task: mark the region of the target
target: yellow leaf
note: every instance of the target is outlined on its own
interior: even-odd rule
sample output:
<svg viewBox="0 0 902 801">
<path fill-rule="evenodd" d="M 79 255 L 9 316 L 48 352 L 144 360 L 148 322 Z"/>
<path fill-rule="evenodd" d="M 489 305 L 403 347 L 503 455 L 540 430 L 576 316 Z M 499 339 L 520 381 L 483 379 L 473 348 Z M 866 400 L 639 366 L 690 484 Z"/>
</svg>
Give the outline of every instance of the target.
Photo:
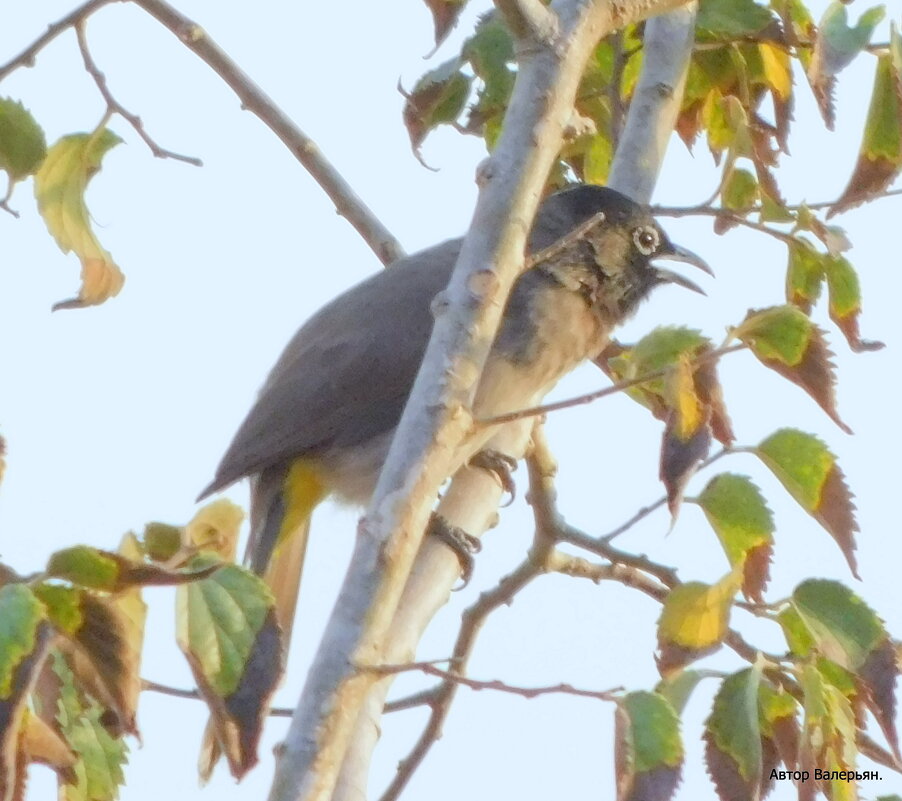
<svg viewBox="0 0 902 801">
<path fill-rule="evenodd" d="M 683 442 L 688 441 L 698 430 L 704 421 L 704 417 L 695 386 L 694 373 L 691 360 L 689 354 L 683 353 L 674 368 L 670 373 L 667 387 L 668 393 L 668 402 L 674 412 L 674 433 Z"/>
<path fill-rule="evenodd" d="M 240 507 L 227 499 L 223 498 L 203 506 L 185 527 L 184 535 L 184 543 L 200 550 L 216 552 L 225 561 L 232 562 L 235 558 L 239 529 L 244 517 L 244 512 Z"/>
<path fill-rule="evenodd" d="M 720 642 L 727 633 L 732 601 L 741 584 L 741 573 L 735 570 L 713 585 L 696 582 L 688 582 L 673 589 L 666 598 L 659 624 L 659 639 L 668 641 L 686 649 L 699 650 L 707 648 Z"/>
<path fill-rule="evenodd" d="M 767 43 L 760 43 L 759 49 L 763 65 L 764 75 L 769 86 L 780 100 L 785 101 L 789 99 L 792 89 L 792 82 L 790 60 L 788 54 L 771 44 Z"/>
<path fill-rule="evenodd" d="M 96 134 L 76 134 L 63 137 L 50 148 L 42 165 L 35 176 L 35 194 L 39 210 L 49 231 L 63 252 L 75 252 L 82 264 L 82 285 L 77 297 L 54 305 L 54 309 L 75 308 L 99 304 L 119 293 L 124 283 L 124 277 L 109 253 L 101 245 L 94 234 L 84 196 L 89 180 L 99 170 L 104 154 L 122 140 L 113 133 L 106 129 Z"/>
</svg>

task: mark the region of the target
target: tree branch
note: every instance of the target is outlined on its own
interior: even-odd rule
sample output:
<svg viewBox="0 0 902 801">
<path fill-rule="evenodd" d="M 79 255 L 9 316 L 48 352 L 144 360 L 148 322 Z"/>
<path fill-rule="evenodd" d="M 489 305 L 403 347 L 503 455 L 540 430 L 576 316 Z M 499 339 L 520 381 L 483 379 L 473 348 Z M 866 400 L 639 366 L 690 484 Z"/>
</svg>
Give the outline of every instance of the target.
<svg viewBox="0 0 902 801">
<path fill-rule="evenodd" d="M 0 67 L 0 81 L 4 80 L 12 72 L 20 68 L 33 66 L 38 53 L 64 31 L 82 22 L 99 9 L 114 2 L 120 2 L 124 0 L 89 0 L 58 21 L 49 25 L 46 31 L 15 57 Z"/>
<path fill-rule="evenodd" d="M 118 114 L 128 122 L 147 145 L 155 157 L 177 160 L 199 167 L 203 165 L 199 158 L 183 155 L 161 147 L 151 138 L 145 129 L 140 117 L 130 112 L 116 100 L 109 89 L 104 73 L 98 68 L 90 52 L 85 33 L 86 19 L 81 19 L 74 25 L 79 48 L 86 70 L 94 81 L 100 93 L 107 105 L 107 112 Z"/>
<path fill-rule="evenodd" d="M 555 39 L 558 33 L 557 17 L 548 7 L 538 0 L 496 0 L 495 5 L 503 15 L 508 26 L 515 38 L 521 46 L 532 44 L 550 45 Z"/>
<path fill-rule="evenodd" d="M 680 3 L 639 0 L 617 4 L 560 0 L 550 7 L 559 15 L 561 35 L 554 46 L 524 50 L 499 143 L 478 174 L 481 187 L 474 219 L 447 289 L 436 303 L 436 321 L 427 351 L 359 534 L 346 578 L 308 678 L 279 759 L 270 801 L 330 799 L 349 747 L 358 715 L 378 678 L 356 668 L 380 663 L 384 642 L 421 543 L 431 504 L 442 481 L 454 471 L 456 450 L 469 429 L 469 405 L 499 323 L 504 303 L 521 265 L 526 239 L 546 177 L 561 145 L 563 131 L 571 117 L 575 94 L 587 61 L 600 37 L 619 26 Z"/>
<path fill-rule="evenodd" d="M 642 203 L 649 203 L 680 107 L 694 42 L 694 29 L 697 4 L 694 2 L 650 20 L 645 27 L 644 44 L 644 62 L 610 171 L 608 185 Z"/>
<path fill-rule="evenodd" d="M 403 249 L 395 238 L 376 217 L 322 153 L 314 141 L 302 131 L 275 103 L 209 36 L 202 28 L 163 0 L 131 0 L 179 38 L 182 43 L 206 63 L 230 86 L 242 103 L 242 107 L 255 115 L 287 146 L 290 151 L 319 184 L 334 203 L 338 212 L 348 220 L 384 264 L 389 264 L 404 254 Z"/>
</svg>

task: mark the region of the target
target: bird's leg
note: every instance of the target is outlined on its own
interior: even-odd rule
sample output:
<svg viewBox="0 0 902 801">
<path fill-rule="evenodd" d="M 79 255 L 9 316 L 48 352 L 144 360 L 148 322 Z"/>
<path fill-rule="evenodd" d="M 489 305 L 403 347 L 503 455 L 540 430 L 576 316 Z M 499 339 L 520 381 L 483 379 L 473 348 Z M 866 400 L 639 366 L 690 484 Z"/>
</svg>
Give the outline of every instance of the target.
<svg viewBox="0 0 902 801">
<path fill-rule="evenodd" d="M 509 500 L 503 505 L 508 506 L 514 501 L 516 495 L 516 486 L 511 472 L 516 469 L 517 460 L 507 454 L 491 448 L 487 448 L 480 451 L 469 459 L 468 466 L 481 468 L 489 471 L 496 477 L 504 491 L 510 495 Z"/>
<path fill-rule="evenodd" d="M 479 539 L 469 534 L 461 528 L 450 524 L 447 519 L 434 511 L 431 515 L 427 530 L 428 534 L 435 536 L 451 549 L 457 557 L 460 564 L 463 584 L 455 589 L 461 589 L 467 585 L 472 577 L 474 566 L 474 555 L 480 551 L 482 546 Z"/>
</svg>

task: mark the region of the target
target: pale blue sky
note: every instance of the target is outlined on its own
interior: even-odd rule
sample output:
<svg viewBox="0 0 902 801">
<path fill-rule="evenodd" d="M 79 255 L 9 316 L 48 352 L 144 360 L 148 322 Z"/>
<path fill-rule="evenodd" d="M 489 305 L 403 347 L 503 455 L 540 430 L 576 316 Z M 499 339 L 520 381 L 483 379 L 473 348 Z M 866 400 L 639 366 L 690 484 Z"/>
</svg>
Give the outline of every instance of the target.
<svg viewBox="0 0 902 801">
<path fill-rule="evenodd" d="M 183 524 L 270 365 L 289 336 L 311 312 L 380 265 L 307 174 L 208 68 L 137 8 L 116 4 L 99 13 L 87 27 L 92 50 L 118 99 L 141 117 L 162 146 L 203 158 L 203 169 L 154 159 L 122 119 L 111 125 L 127 142 L 111 152 L 88 197 L 100 238 L 127 274 L 122 295 L 98 309 L 50 313 L 51 304 L 76 293 L 78 264 L 58 251 L 34 211 L 30 183 L 19 188 L 12 202 L 23 218 L 0 215 L 0 429 L 7 440 L 9 466 L 0 493 L 0 557 L 22 572 L 38 570 L 52 550 L 78 541 L 112 548 L 124 532 L 154 519 Z M 439 172 L 424 170 L 411 155 L 400 117 L 399 75 L 408 87 L 429 64 L 421 59 L 431 48 L 431 19 L 418 3 L 289 4 L 266 0 L 253 4 L 178 1 L 313 138 L 410 252 L 465 230 L 475 197 L 474 168 L 485 153 L 479 141 L 443 131 L 427 140 L 423 155 Z M 838 356 L 840 413 L 857 434 L 846 437 L 804 394 L 742 354 L 731 356 L 721 370 L 739 442 L 752 445 L 781 425 L 819 433 L 836 453 L 859 500 L 861 584 L 851 579 L 837 547 L 750 456 L 734 457 L 716 467 L 755 475 L 773 507 L 779 527 L 770 599 L 781 598 L 806 576 L 834 576 L 852 584 L 900 635 L 902 612 L 898 599 L 899 352 L 902 347 L 898 230 L 902 200 L 897 198 L 844 215 L 865 296 L 862 334 L 888 343 L 882 353 L 852 355 L 821 308 L 817 312 Z M 409 788 L 407 798 L 613 799 L 612 706 L 570 698 L 522 699 L 463 690 L 440 742 Z M 632 591 L 551 576 L 538 581 L 489 621 L 471 664 L 473 676 L 524 685 L 566 682 L 588 688 L 653 687 L 656 604 Z M 553 415 L 548 432 L 560 464 L 560 504 L 571 522 L 601 534 L 662 493 L 656 479 L 660 424 L 630 400 L 620 397 Z M 748 308 L 781 303 L 786 249 L 766 238 L 742 231 L 716 238 L 706 220 L 663 220 L 673 239 L 703 254 L 718 274 L 705 299 L 671 288 L 659 292 L 622 334 L 628 340 L 663 322 L 697 326 L 717 340 Z M 865 55 L 839 81 L 839 132 L 824 133 L 800 74 L 793 151 L 779 177 L 790 201 L 838 197 L 854 162 L 875 62 Z M 195 762 L 205 715 L 197 703 L 147 695 L 138 714 L 145 746 L 134 744 L 123 800 L 197 797 Z M 104 108 L 68 33 L 0 87 L 0 95 L 23 99 L 54 140 L 60 134 L 94 128 Z M 326 509 L 317 514 L 289 675 L 277 703 L 292 705 L 349 555 L 355 512 Z M 679 566 L 682 579 L 717 580 L 728 567 L 700 511 L 689 506 L 669 537 L 669 520 L 660 512 L 622 538 L 619 545 Z M 460 610 L 520 559 L 530 540 L 531 518 L 522 500 L 502 512 L 502 526 L 488 536 L 471 586 L 454 596 L 423 641 L 421 658 L 447 656 Z M 192 681 L 172 638 L 173 592 L 151 590 L 145 677 L 186 688 Z M 655 200 L 686 205 L 707 197 L 716 180 L 704 143 L 691 155 L 674 139 Z M 63 0 L 18 4 L 0 30 L 1 62 L 74 5 Z M 700 726 L 715 686 L 702 685 L 689 707 L 683 800 L 714 798 L 701 764 Z M 203 796 L 224 801 L 262 798 L 271 776 L 271 751 L 287 724 L 277 719 L 267 728 L 260 767 L 237 787 L 222 767 Z M 383 786 L 425 717 L 421 711 L 387 717 L 373 787 Z M 606 383 L 598 370 L 586 367 L 558 387 L 559 399 Z M 736 619 L 762 647 L 781 648 L 774 626 Z M 29 799 L 51 797 L 53 774 L 34 768 Z M 865 790 L 865 798 L 902 789 L 902 781 L 883 771 L 886 780 Z M 474 9 L 438 58 L 448 55 L 476 16 Z M 742 666 L 727 652 L 706 663 L 727 670 Z M 887 9 L 898 22 L 902 4 L 894 0 Z M 794 795 L 785 785 L 772 796 L 780 801 Z M 246 504 L 244 485 L 227 494 Z M 694 479 L 690 494 L 704 487 L 706 475 Z"/>
</svg>

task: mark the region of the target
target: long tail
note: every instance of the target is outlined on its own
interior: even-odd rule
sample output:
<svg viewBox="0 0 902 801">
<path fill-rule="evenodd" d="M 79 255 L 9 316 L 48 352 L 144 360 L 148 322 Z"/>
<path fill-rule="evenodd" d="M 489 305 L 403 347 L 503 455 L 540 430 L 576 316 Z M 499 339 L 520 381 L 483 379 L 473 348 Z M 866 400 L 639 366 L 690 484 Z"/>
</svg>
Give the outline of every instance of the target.
<svg viewBox="0 0 902 801">
<path fill-rule="evenodd" d="M 289 467 L 269 468 L 253 479 L 251 490 L 251 533 L 245 557 L 245 561 L 252 570 L 263 577 L 275 596 L 277 618 L 285 634 L 286 655 L 294 620 L 313 510 L 327 493 L 313 465 L 309 461 L 298 460 Z"/>
</svg>

